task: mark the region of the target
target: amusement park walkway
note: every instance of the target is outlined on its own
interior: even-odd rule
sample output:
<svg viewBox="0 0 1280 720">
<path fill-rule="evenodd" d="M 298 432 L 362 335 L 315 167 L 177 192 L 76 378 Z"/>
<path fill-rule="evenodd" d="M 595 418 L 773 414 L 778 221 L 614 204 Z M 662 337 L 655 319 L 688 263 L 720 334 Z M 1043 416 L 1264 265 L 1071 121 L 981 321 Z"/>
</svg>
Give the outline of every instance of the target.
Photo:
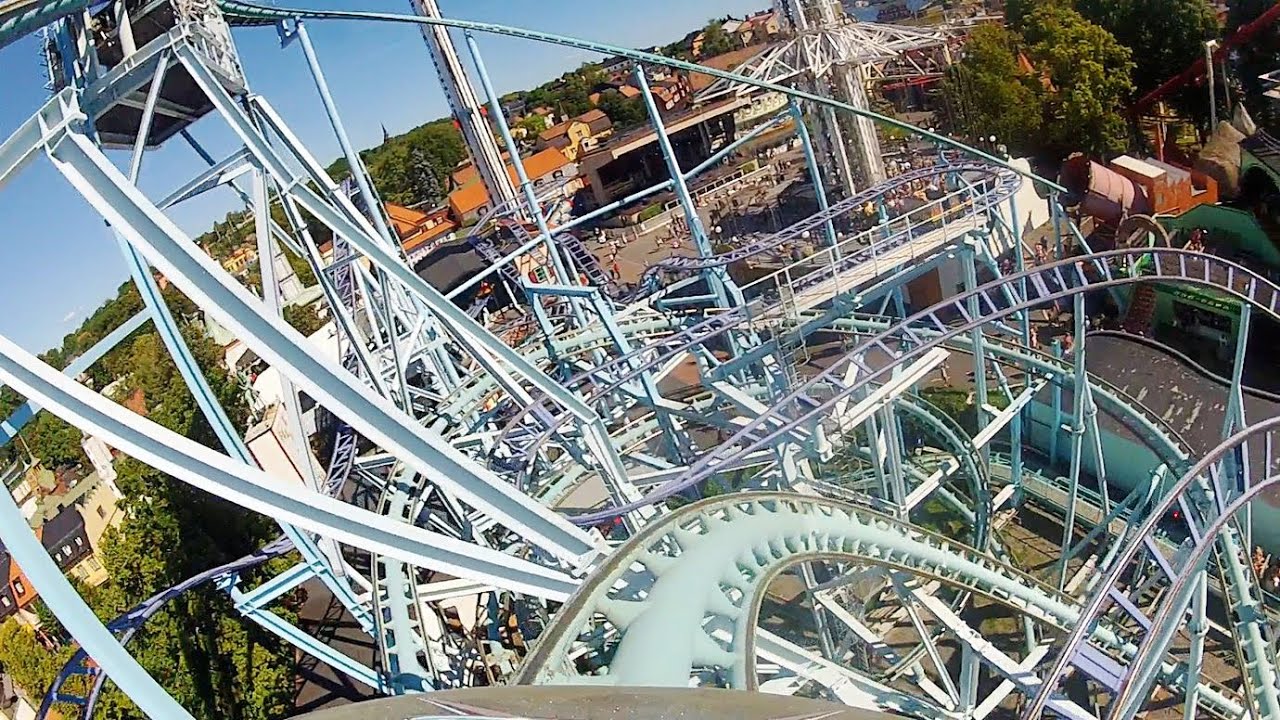
<svg viewBox="0 0 1280 720">
<path fill-rule="evenodd" d="M 299 627 L 307 634 L 321 639 L 330 647 L 349 656 L 368 667 L 375 667 L 378 660 L 373 640 L 363 632 L 355 620 L 320 581 L 312 580 L 302 585 L 308 596 L 299 616 Z M 296 680 L 295 711 L 301 713 L 377 697 L 374 690 L 342 674 L 311 656 L 299 653 Z"/>
<path fill-rule="evenodd" d="M 1227 404 L 1227 386 L 1217 378 L 1208 376 L 1181 358 L 1140 340 L 1107 334 L 1089 336 L 1086 345 L 1086 365 L 1088 370 L 1118 386 L 1166 421 L 1180 433 L 1197 454 L 1206 453 L 1221 442 L 1221 432 Z M 1256 421 L 1280 414 L 1280 404 L 1262 395 L 1245 391 L 1244 398 L 1246 421 Z M 1261 452 L 1253 453 L 1255 477 L 1262 477 L 1261 457 Z"/>
</svg>

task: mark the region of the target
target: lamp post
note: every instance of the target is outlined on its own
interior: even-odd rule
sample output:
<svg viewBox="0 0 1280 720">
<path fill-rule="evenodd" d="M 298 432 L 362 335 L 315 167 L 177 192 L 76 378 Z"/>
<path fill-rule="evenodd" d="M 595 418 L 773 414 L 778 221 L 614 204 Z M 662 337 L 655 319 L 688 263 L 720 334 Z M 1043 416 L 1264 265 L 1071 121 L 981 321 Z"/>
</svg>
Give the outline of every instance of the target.
<svg viewBox="0 0 1280 720">
<path fill-rule="evenodd" d="M 943 147 L 941 143 L 935 141 L 931 141 L 934 146 L 937 153 L 939 165 L 944 162 Z M 936 131 L 934 127 L 930 126 L 927 131 L 933 135 Z"/>
<path fill-rule="evenodd" d="M 1211 122 L 1210 133 L 1215 131 L 1218 123 L 1217 116 L 1215 85 L 1215 75 L 1213 51 L 1219 43 L 1215 40 L 1209 40 L 1205 42 L 1205 53 L 1209 102 L 1211 117 Z"/>
</svg>

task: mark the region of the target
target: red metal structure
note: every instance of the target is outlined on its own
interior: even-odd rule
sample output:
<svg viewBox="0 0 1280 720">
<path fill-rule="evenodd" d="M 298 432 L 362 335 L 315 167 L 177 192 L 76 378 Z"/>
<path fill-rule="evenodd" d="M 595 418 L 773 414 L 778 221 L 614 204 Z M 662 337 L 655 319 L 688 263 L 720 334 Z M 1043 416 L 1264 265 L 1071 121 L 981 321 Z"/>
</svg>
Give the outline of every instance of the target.
<svg viewBox="0 0 1280 720">
<path fill-rule="evenodd" d="M 1181 73 L 1168 80 L 1139 99 L 1130 109 L 1134 115 L 1141 115 L 1155 103 L 1170 93 L 1202 78 L 1206 73 L 1206 60 L 1201 55 Z M 1220 62 L 1232 48 L 1245 44 L 1258 33 L 1280 18 L 1280 1 L 1275 5 L 1252 21 L 1241 26 L 1237 30 L 1222 41 L 1212 54 L 1214 62 Z"/>
</svg>

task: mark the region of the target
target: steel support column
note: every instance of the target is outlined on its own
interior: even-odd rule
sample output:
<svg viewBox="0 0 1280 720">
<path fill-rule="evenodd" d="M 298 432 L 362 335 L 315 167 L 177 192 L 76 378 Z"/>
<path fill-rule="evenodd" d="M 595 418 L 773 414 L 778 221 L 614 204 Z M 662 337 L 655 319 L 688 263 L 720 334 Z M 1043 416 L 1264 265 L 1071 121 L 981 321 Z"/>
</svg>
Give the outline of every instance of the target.
<svg viewBox="0 0 1280 720">
<path fill-rule="evenodd" d="M 676 196 L 680 203 L 694 245 L 701 257 L 708 258 L 715 255 L 695 204 L 691 196 L 678 160 L 658 108 L 655 102 L 643 67 L 637 63 L 632 70 L 666 163 Z M 742 304 L 743 300 L 735 285 L 721 267 L 707 272 L 708 283 L 716 294 L 721 307 L 726 308 L 736 305 Z"/>
<path fill-rule="evenodd" d="M 829 203 L 810 135 L 803 113 L 798 103 L 794 98 L 790 98 L 788 103 L 796 134 L 801 141 L 808 171 L 816 196 L 819 212 L 826 213 L 829 209 Z M 824 223 L 824 230 L 826 234 L 828 244 L 834 248 L 837 244 L 836 232 L 831 218 L 827 218 Z M 838 253 L 838 249 L 832 251 Z"/>
<path fill-rule="evenodd" d="M 1070 486 L 1065 518 L 1063 524 L 1063 537 L 1060 548 L 1061 555 L 1058 582 L 1059 591 L 1065 588 L 1073 543 L 1076 507 L 1078 501 L 1085 431 L 1086 393 L 1081 391 L 1088 381 L 1085 363 L 1085 319 L 1083 311 L 1083 294 L 1078 294 L 1073 314 L 1074 340 L 1072 361 L 1074 368 L 1073 401 L 1069 478 Z"/>
<path fill-rule="evenodd" d="M 568 272 L 538 200 L 536 193 L 519 154 L 519 149 L 511 133 L 502 110 L 499 97 L 493 85 L 473 34 L 467 31 L 465 38 L 473 61 L 488 99 L 491 121 L 496 125 L 509 155 L 527 205 L 529 215 L 536 225 L 558 277 L 557 281 L 567 285 L 578 285 L 578 278 Z M 576 303 L 573 307 L 575 317 L 580 325 L 585 324 L 585 317 Z"/>
</svg>

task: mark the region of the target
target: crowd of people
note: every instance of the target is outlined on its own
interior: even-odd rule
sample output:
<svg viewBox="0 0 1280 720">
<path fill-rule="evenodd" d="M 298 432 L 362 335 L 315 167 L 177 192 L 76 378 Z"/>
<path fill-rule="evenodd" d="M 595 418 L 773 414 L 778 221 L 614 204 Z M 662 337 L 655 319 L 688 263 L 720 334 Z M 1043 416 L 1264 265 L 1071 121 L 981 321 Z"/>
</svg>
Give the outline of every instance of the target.
<svg viewBox="0 0 1280 720">
<path fill-rule="evenodd" d="M 1255 575 L 1259 580 L 1266 591 L 1275 594 L 1280 594 L 1280 561 L 1265 553 L 1261 547 L 1255 547 L 1252 564 Z"/>
</svg>

